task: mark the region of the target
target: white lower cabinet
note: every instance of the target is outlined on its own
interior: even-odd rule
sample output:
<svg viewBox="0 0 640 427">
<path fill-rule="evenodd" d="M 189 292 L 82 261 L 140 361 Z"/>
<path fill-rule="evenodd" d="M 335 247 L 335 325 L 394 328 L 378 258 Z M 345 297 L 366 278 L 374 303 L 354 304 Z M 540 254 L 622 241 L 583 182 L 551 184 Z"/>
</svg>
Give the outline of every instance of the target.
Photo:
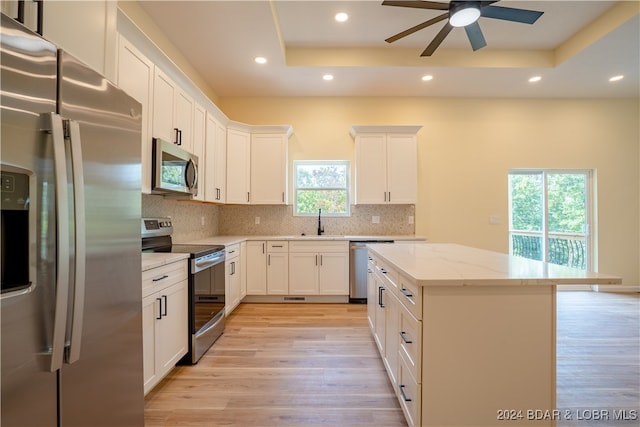
<svg viewBox="0 0 640 427">
<path fill-rule="evenodd" d="M 289 293 L 293 295 L 349 295 L 349 264 L 348 241 L 309 241 L 305 242 L 297 241 L 291 241 L 289 247 Z"/>
<path fill-rule="evenodd" d="M 246 273 L 246 291 L 248 296 L 259 295 L 267 295 L 267 276 L 266 265 L 267 261 L 266 246 L 266 241 L 247 241 L 246 246 L 247 255 L 246 253 L 247 264 L 245 269 Z"/>
<path fill-rule="evenodd" d="M 289 294 L 289 275 L 288 268 L 289 264 L 288 241 L 268 241 L 267 244 L 267 294 L 270 295 L 285 295 Z"/>
<path fill-rule="evenodd" d="M 183 260 L 145 271 L 142 274 L 143 288 L 142 314 L 143 318 L 143 351 L 144 391 L 145 395 L 160 381 L 187 352 L 188 340 L 188 301 L 187 260 Z"/>
<path fill-rule="evenodd" d="M 388 265 L 375 257 L 370 257 L 368 268 L 368 317 L 373 336 L 406 419 L 410 427 L 421 425 L 422 383 L 422 290 Z"/>
<path fill-rule="evenodd" d="M 242 273 L 240 251 L 240 243 L 227 246 L 226 248 L 225 263 L 225 273 L 226 277 L 225 284 L 225 314 L 228 316 L 239 304 L 241 300 L 241 277 Z"/>
</svg>

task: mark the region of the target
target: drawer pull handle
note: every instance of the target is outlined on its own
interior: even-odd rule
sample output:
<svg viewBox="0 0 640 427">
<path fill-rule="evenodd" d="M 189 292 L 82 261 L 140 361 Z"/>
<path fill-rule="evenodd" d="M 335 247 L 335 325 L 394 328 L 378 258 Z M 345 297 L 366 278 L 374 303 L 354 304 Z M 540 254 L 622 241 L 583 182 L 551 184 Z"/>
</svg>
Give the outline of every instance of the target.
<svg viewBox="0 0 640 427">
<path fill-rule="evenodd" d="M 384 287 L 380 286 L 378 289 L 378 303 L 381 308 L 383 308 L 385 307 L 382 300 L 383 296 L 382 294 L 385 289 Z"/>
<path fill-rule="evenodd" d="M 406 344 L 410 344 L 413 342 L 406 337 L 406 332 L 402 331 L 401 330 L 400 335 L 401 337 Z"/>
<path fill-rule="evenodd" d="M 167 295 L 162 295 L 162 297 L 164 301 L 164 313 L 161 315 L 166 317 L 167 315 L 167 305 L 168 307 L 167 299 Z"/>
<path fill-rule="evenodd" d="M 386 274 L 388 273 L 387 270 L 384 269 L 384 268 L 380 268 L 378 269 L 382 272 L 380 273 Z"/>
<path fill-rule="evenodd" d="M 401 385 L 403 384 L 399 385 L 400 392 L 404 401 L 406 402 L 410 402 L 413 400 L 409 398 L 408 398 L 404 391 L 405 385 Z"/>
<path fill-rule="evenodd" d="M 155 279 L 152 279 L 153 282 L 157 282 L 165 279 L 169 277 L 168 275 L 164 275 L 160 277 Z"/>
<path fill-rule="evenodd" d="M 408 298 L 412 298 L 413 296 L 413 294 L 409 292 L 406 288 L 401 288 L 400 290 L 403 295 Z"/>
<path fill-rule="evenodd" d="M 283 248 L 283 245 L 272 245 L 273 248 Z"/>
<path fill-rule="evenodd" d="M 161 320 L 162 318 L 162 299 L 160 298 L 156 298 L 156 299 L 159 303 L 159 308 L 158 317 L 156 317 L 156 320 Z"/>
</svg>

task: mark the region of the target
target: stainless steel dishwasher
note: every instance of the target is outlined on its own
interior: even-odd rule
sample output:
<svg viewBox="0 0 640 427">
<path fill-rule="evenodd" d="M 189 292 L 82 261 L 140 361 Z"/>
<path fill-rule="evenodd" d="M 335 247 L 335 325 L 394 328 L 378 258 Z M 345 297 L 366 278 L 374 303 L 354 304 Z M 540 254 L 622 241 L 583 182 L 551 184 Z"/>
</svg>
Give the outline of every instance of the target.
<svg viewBox="0 0 640 427">
<path fill-rule="evenodd" d="M 361 241 L 350 241 L 350 292 L 349 303 L 367 303 L 367 266 L 368 260 L 366 244 L 391 243 L 395 242 L 392 240 L 365 240 Z"/>
</svg>

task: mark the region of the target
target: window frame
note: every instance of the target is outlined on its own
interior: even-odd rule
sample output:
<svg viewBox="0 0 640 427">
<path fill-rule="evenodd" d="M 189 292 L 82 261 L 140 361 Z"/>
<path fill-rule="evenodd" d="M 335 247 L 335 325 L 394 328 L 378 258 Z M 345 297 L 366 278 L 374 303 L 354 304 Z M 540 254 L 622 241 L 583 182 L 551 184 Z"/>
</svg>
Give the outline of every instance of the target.
<svg viewBox="0 0 640 427">
<path fill-rule="evenodd" d="M 533 231 L 529 232 L 522 230 L 517 230 L 513 228 L 512 219 L 512 196 L 511 185 L 508 183 L 509 235 L 509 254 L 513 256 L 513 234 L 525 234 L 540 235 L 542 241 L 541 254 L 543 262 L 549 262 L 549 237 L 553 232 L 549 231 L 548 216 L 548 175 L 563 174 L 585 175 L 585 226 L 584 237 L 586 246 L 585 253 L 585 271 L 595 271 L 597 268 L 597 254 L 595 243 L 597 240 L 597 230 L 595 220 L 596 214 L 595 195 L 594 191 L 595 187 L 596 171 L 591 169 L 560 169 L 556 168 L 548 169 L 521 169 L 515 168 L 508 171 L 508 182 L 510 175 L 540 175 L 542 179 L 542 229 L 539 231 Z"/>
<path fill-rule="evenodd" d="M 293 186 L 292 190 L 293 194 L 293 216 L 308 217 L 317 215 L 317 213 L 298 213 L 298 190 L 312 191 L 315 190 L 328 191 L 333 190 L 346 191 L 346 213 L 336 213 L 322 212 L 322 216 L 329 217 L 351 217 L 351 165 L 349 160 L 293 160 Z M 306 165 L 337 165 L 346 167 L 346 182 L 345 187 L 298 187 L 298 166 L 304 166 Z"/>
</svg>

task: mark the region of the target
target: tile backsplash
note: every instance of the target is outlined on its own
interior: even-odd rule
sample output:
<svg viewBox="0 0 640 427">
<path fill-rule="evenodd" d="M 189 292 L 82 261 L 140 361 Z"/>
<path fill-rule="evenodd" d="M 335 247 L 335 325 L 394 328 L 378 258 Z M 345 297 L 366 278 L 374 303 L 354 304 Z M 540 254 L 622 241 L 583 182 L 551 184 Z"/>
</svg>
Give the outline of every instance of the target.
<svg viewBox="0 0 640 427">
<path fill-rule="evenodd" d="M 219 205 L 171 199 L 156 195 L 142 195 L 142 213 L 144 217 L 171 217 L 174 227 L 174 241 L 185 242 L 218 235 L 299 235 L 303 233 L 309 235 L 317 234 L 317 216 L 303 217 L 293 215 L 293 206 L 239 205 Z M 409 218 L 415 215 L 415 205 L 352 205 L 351 217 L 321 217 L 325 235 L 413 235 L 415 231 L 415 223 L 410 223 Z M 379 223 L 372 223 L 373 217 L 379 217 Z"/>
</svg>

